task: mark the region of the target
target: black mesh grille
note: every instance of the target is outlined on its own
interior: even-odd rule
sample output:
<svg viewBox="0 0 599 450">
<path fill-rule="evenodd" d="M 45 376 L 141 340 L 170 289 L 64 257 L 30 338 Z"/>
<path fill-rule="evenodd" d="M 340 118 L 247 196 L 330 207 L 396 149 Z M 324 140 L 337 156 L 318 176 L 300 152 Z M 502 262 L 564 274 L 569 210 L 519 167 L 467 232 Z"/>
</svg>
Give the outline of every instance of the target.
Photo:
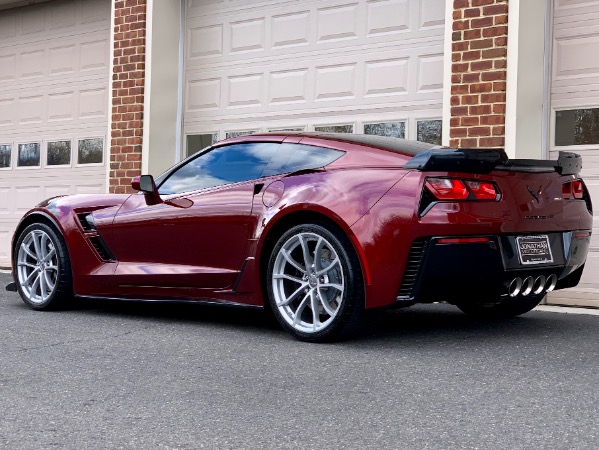
<svg viewBox="0 0 599 450">
<path fill-rule="evenodd" d="M 414 242 L 410 250 L 406 267 L 403 278 L 398 295 L 400 297 L 412 297 L 415 283 L 416 283 L 422 262 L 428 242 L 426 239 L 420 239 L 415 241 Z"/>
<path fill-rule="evenodd" d="M 103 260 L 114 260 L 114 257 L 110 250 L 102 238 L 98 236 L 87 237 L 99 255 Z"/>
</svg>

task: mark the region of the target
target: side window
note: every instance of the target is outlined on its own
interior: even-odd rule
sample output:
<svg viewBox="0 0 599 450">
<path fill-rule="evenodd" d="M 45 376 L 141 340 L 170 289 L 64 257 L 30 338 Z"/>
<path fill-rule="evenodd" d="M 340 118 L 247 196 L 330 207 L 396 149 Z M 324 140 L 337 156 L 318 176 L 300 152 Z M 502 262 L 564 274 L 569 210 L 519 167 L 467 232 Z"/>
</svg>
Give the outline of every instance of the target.
<svg viewBox="0 0 599 450">
<path fill-rule="evenodd" d="M 343 151 L 329 149 L 320 147 L 297 144 L 288 144 L 282 143 L 277 150 L 277 151 L 264 171 L 263 176 L 269 176 L 297 171 L 307 169 L 311 169 L 323 167 L 331 163 L 344 155 Z"/>
<path fill-rule="evenodd" d="M 160 195 L 176 194 L 204 189 L 226 184 L 240 182 L 260 178 L 269 161 L 280 145 L 275 143 L 242 143 L 216 148 L 193 159 L 170 174 L 159 186 Z"/>
</svg>

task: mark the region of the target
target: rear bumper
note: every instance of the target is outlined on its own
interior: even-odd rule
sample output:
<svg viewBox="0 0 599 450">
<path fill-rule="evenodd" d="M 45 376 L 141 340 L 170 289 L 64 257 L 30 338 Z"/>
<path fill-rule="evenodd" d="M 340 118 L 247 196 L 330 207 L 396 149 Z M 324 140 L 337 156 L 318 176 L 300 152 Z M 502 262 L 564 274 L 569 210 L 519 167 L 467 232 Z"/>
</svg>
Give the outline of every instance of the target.
<svg viewBox="0 0 599 450">
<path fill-rule="evenodd" d="M 418 239 L 413 243 L 397 298 L 398 302 L 422 302 L 447 301 L 452 303 L 474 301 L 499 301 L 503 297 L 508 296 L 508 286 L 516 277 L 523 281 L 528 277 L 535 279 L 542 275 L 547 280 L 552 274 L 558 278 L 556 289 L 577 285 L 589 249 L 590 237 L 573 231 L 558 233 L 548 233 L 553 255 L 553 262 L 533 265 L 525 265 L 521 263 L 516 246 L 516 235 L 499 235 L 457 236 L 461 238 L 469 237 L 480 238 L 479 242 L 452 243 L 453 236 L 435 236 Z"/>
</svg>

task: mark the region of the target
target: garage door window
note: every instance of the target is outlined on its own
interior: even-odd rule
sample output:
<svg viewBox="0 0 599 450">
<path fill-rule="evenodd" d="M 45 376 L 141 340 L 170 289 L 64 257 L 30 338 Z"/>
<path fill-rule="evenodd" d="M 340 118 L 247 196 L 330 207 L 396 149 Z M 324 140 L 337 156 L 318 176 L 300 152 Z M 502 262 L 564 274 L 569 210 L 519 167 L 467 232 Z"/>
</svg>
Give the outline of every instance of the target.
<svg viewBox="0 0 599 450">
<path fill-rule="evenodd" d="M 17 164 L 19 167 L 23 167 L 40 166 L 40 143 L 25 143 L 21 144 L 18 144 L 18 153 Z"/>
<path fill-rule="evenodd" d="M 11 166 L 11 158 L 12 146 L 8 144 L 2 144 L 4 145 L 0 145 L 0 168 L 10 168 Z"/>
<path fill-rule="evenodd" d="M 364 134 L 383 136 L 401 138 L 405 138 L 405 122 L 387 122 L 383 123 L 364 124 Z"/>
<path fill-rule="evenodd" d="M 582 145 L 594 145 L 599 144 L 599 108 L 593 108 L 589 109 L 577 109 L 556 111 L 555 134 L 555 146 Z"/>
<path fill-rule="evenodd" d="M 59 141 L 48 142 L 47 147 L 47 166 L 62 165 L 70 165 L 71 159 L 71 141 L 63 140 Z"/>
<path fill-rule="evenodd" d="M 336 133 L 353 133 L 353 125 L 349 124 L 347 125 L 333 125 L 319 126 L 315 126 L 315 131 L 319 132 Z"/>
<path fill-rule="evenodd" d="M 256 130 L 247 130 L 243 131 L 236 131 L 226 132 L 226 137 L 227 139 L 256 133 L 258 131 Z"/>
<path fill-rule="evenodd" d="M 82 139 L 78 141 L 78 164 L 88 164 L 103 163 L 103 138 L 91 138 L 89 139 Z"/>
<path fill-rule="evenodd" d="M 186 156 L 190 156 L 194 154 L 203 149 L 212 145 L 218 141 L 218 133 L 214 132 L 214 133 L 187 135 L 187 141 Z"/>
<path fill-rule="evenodd" d="M 269 129 L 270 132 L 298 132 L 305 131 L 305 128 L 303 127 L 291 127 L 287 128 L 279 128 Z"/>
<path fill-rule="evenodd" d="M 419 141 L 437 145 L 441 145 L 442 133 L 442 120 L 422 120 L 417 122 L 417 140 Z"/>
</svg>

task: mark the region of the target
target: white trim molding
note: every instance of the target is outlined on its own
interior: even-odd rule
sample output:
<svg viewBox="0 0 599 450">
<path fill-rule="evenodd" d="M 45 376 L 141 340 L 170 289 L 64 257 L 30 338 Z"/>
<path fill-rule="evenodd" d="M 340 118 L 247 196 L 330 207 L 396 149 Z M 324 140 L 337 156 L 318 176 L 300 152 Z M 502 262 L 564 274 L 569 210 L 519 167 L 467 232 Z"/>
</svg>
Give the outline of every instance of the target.
<svg viewBox="0 0 599 450">
<path fill-rule="evenodd" d="M 453 2 L 448 0 L 445 4 L 445 30 L 444 37 L 443 84 L 442 128 L 442 145 L 449 146 L 450 138 L 451 104 L 452 70 L 452 42 L 453 20 Z"/>
</svg>

